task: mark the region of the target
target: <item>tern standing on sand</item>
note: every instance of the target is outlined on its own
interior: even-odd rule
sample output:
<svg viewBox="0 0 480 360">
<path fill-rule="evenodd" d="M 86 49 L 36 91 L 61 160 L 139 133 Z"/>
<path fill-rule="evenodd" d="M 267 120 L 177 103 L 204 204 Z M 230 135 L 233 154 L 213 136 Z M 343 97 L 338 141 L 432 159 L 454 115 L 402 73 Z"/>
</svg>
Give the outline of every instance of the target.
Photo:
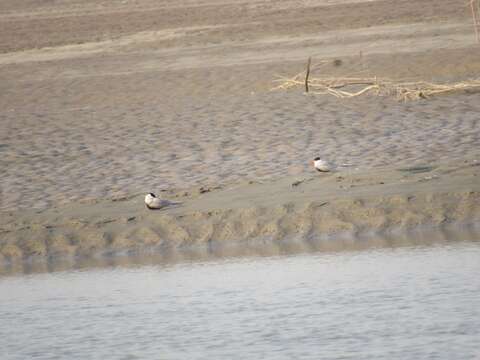
<svg viewBox="0 0 480 360">
<path fill-rule="evenodd" d="M 328 172 L 331 170 L 330 166 L 327 161 L 323 160 L 319 157 L 316 157 L 312 162 L 313 165 L 316 170 L 320 172 Z"/>
</svg>

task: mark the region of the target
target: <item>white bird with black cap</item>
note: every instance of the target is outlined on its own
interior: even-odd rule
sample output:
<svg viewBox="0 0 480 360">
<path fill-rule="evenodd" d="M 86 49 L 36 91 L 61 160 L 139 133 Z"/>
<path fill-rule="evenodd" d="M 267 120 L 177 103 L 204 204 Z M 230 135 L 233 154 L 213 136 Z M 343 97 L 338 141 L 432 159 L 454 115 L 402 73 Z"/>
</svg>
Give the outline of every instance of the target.
<svg viewBox="0 0 480 360">
<path fill-rule="evenodd" d="M 329 163 L 327 161 L 323 160 L 319 157 L 316 157 L 312 162 L 313 165 L 316 170 L 320 172 L 327 172 L 331 171 L 331 167 Z"/>
<path fill-rule="evenodd" d="M 170 203 L 168 202 L 156 197 L 157 196 L 153 193 L 148 193 L 145 197 L 145 203 L 147 208 L 150 209 L 160 209 L 168 205 Z"/>
</svg>

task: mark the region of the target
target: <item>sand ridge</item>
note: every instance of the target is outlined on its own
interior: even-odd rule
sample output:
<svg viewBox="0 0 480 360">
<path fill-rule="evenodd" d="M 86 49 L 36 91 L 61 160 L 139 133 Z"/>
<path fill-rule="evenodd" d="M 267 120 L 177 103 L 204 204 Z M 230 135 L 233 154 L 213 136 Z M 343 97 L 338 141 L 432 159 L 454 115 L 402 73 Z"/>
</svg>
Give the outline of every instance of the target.
<svg viewBox="0 0 480 360">
<path fill-rule="evenodd" d="M 292 177 L 279 180 L 228 186 L 224 188 L 198 188 L 189 190 L 163 192 L 162 196 L 175 201 L 178 205 L 159 211 L 146 210 L 143 203 L 143 194 L 106 201 L 95 201 L 54 208 L 41 212 L 31 211 L 12 213 L 2 219 L 0 230 L 2 238 L 0 253 L 3 264 L 27 260 L 44 261 L 59 258 L 97 257 L 125 254 L 154 253 L 174 253 L 194 247 L 206 252 L 239 247 L 243 248 L 260 243 L 273 246 L 290 241 L 308 247 L 310 242 L 326 241 L 339 237 L 352 239 L 366 234 L 375 235 L 412 230 L 422 227 L 439 227 L 475 225 L 480 219 L 480 163 L 472 160 L 454 164 L 443 164 L 430 167 L 399 168 L 372 173 L 352 170 L 311 176 L 304 178 Z"/>
<path fill-rule="evenodd" d="M 192 26 L 134 33 L 111 39 L 12 52 L 0 56 L 0 65 L 15 64 L 26 62 L 48 61 L 115 53 L 117 57 L 123 57 L 128 62 L 135 61 L 135 71 L 172 70 L 218 66 L 231 66 L 244 64 L 271 63 L 281 58 L 285 61 L 297 61 L 305 59 L 305 53 L 318 58 L 327 58 L 334 54 L 338 57 L 357 56 L 361 50 L 363 55 L 387 53 L 394 45 L 396 53 L 411 52 L 412 46 L 418 51 L 432 50 L 440 46 L 444 49 L 463 47 L 476 44 L 471 35 L 471 26 L 462 22 L 449 22 L 441 24 L 431 24 L 425 23 L 393 25 L 384 25 L 355 29 L 323 31 L 312 34 L 290 35 L 280 36 L 276 34 L 258 39 L 246 40 L 238 42 L 226 41 L 209 44 L 214 33 L 225 29 L 227 25 Z M 132 58 L 130 54 L 139 52 L 150 55 L 143 60 Z M 151 60 L 152 56 L 157 60 L 154 66 Z M 116 73 L 121 73 L 121 69 L 116 69 Z M 236 25 L 230 25 L 234 30 Z M 206 44 L 201 39 L 205 38 Z"/>
<path fill-rule="evenodd" d="M 216 1 L 196 2 L 184 1 L 176 2 L 173 8 L 169 2 L 112 2 L 100 4 L 91 2 L 80 3 L 72 2 L 60 3 L 53 6 L 46 4 L 28 4 L 24 2 L 8 1 L 3 4 L 1 13 L 5 14 L 0 25 L 0 52 L 7 52 L 35 47 L 44 47 L 86 42 L 109 38 L 113 38 L 142 31 L 161 30 L 166 28 L 220 24 L 246 24 L 241 30 L 236 26 L 213 37 L 214 42 L 225 38 L 241 40 L 271 34 L 291 34 L 321 30 L 349 28 L 357 28 L 385 23 L 394 23 L 455 20 L 468 18 L 468 9 L 462 1 L 440 0 L 423 1 L 417 4 L 407 0 L 343 1 L 316 2 L 306 1 L 284 1 L 278 2 L 249 0 L 241 2 Z M 27 16 L 11 16 L 23 13 Z M 251 25 L 252 20 L 256 22 L 256 26 Z M 37 31 L 29 31 L 32 27 Z"/>
</svg>

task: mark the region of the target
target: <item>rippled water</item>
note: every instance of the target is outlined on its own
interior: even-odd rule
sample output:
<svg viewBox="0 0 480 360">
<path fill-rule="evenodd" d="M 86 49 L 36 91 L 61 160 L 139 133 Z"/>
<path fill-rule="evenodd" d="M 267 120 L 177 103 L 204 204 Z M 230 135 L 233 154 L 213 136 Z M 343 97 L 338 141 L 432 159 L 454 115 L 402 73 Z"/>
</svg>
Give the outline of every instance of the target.
<svg viewBox="0 0 480 360">
<path fill-rule="evenodd" d="M 319 253 L 269 257 L 253 257 L 158 266 L 123 267 L 1 277 L 0 282 L 0 351 L 2 359 L 224 359 L 232 358 L 269 359 L 480 359 L 480 242 L 459 242 L 448 245 L 390 248 L 361 251 Z"/>
</svg>

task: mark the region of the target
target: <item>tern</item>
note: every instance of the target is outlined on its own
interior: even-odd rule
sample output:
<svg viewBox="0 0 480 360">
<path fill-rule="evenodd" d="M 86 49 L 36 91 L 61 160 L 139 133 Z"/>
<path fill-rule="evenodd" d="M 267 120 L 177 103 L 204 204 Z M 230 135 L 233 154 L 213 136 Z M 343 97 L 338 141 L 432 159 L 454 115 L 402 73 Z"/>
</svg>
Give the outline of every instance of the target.
<svg viewBox="0 0 480 360">
<path fill-rule="evenodd" d="M 145 203 L 147 208 L 150 209 L 160 209 L 170 204 L 170 202 L 161 199 L 156 197 L 157 196 L 153 193 L 148 193 L 145 197 Z"/>
<path fill-rule="evenodd" d="M 313 165 L 316 170 L 320 172 L 328 172 L 331 170 L 330 166 L 327 161 L 323 160 L 319 157 L 316 157 L 312 162 Z"/>
</svg>

